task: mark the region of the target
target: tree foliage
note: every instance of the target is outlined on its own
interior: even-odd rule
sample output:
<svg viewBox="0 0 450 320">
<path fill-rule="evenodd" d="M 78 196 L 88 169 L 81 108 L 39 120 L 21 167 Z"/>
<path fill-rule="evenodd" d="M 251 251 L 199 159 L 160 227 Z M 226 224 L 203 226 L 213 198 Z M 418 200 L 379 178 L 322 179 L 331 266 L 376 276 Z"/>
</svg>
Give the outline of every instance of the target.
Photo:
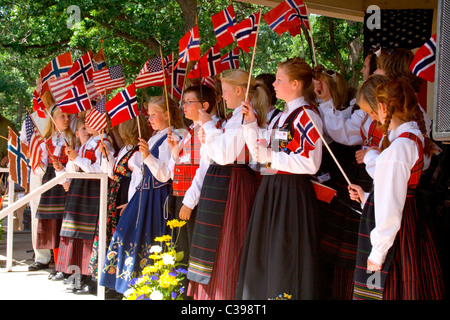
<svg viewBox="0 0 450 320">
<path fill-rule="evenodd" d="M 230 0 L 95 0 L 79 0 L 76 4 L 80 10 L 80 21 L 69 29 L 68 19 L 72 17 L 73 12 L 66 10 L 75 3 L 71 0 L 46 0 L 37 2 L 29 0 L 0 1 L 0 112 L 19 126 L 26 108 L 30 109 L 32 105 L 32 94 L 41 69 L 54 57 L 70 50 L 74 60 L 89 50 L 96 52 L 103 47 L 108 65 L 124 64 L 127 85 L 133 81 L 146 60 L 158 55 L 160 46 L 164 55 L 173 52 L 176 58 L 178 53 L 178 42 L 185 32 L 198 23 L 200 32 L 202 55 L 216 42 L 210 17 L 230 5 Z M 318 63 L 340 72 L 355 84 L 359 79 L 359 71 L 362 61 L 359 49 L 362 24 L 316 16 L 311 16 Z M 256 51 L 253 74 L 256 75 L 262 72 L 275 72 L 279 61 L 295 56 L 303 57 L 313 65 L 313 55 L 305 35 L 293 37 L 286 33 L 280 37 L 268 27 L 261 17 L 260 29 Z M 263 16 L 270 8 L 242 2 L 233 2 L 238 23 L 261 8 Z M 249 70 L 253 51 L 247 54 L 241 50 L 240 67 Z M 148 95 L 161 94 L 161 88 L 150 87 L 142 90 Z M 230 45 L 221 52 L 224 53 L 234 47 Z"/>
</svg>

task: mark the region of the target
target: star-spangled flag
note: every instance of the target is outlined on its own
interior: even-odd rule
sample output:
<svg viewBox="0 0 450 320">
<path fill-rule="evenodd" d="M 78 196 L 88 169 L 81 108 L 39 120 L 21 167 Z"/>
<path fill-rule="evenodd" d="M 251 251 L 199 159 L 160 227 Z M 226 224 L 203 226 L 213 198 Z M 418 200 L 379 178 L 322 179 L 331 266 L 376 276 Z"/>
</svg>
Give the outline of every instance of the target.
<svg viewBox="0 0 450 320">
<path fill-rule="evenodd" d="M 236 24 L 235 12 L 232 4 L 225 9 L 211 17 L 214 30 L 217 41 L 221 49 L 229 45 L 235 41 L 233 34 L 229 32 L 228 28 Z"/>
<path fill-rule="evenodd" d="M 139 108 L 137 103 L 135 82 L 127 87 L 127 88 L 120 92 L 112 99 L 106 103 L 105 107 L 111 119 L 111 125 L 112 127 L 133 118 L 137 117 L 139 114 Z"/>
<path fill-rule="evenodd" d="M 232 49 L 232 50 L 221 57 L 221 66 L 222 71 L 228 70 L 231 69 L 239 69 L 239 48 L 237 47 Z"/>
<path fill-rule="evenodd" d="M 164 86 L 164 78 L 162 62 L 161 57 L 155 57 L 147 61 L 141 70 L 139 74 L 135 79 L 136 89 L 138 89 L 150 86 Z M 164 58 L 164 69 L 166 73 L 166 83 L 170 83 L 170 75 L 172 67 L 172 54 Z"/>
<path fill-rule="evenodd" d="M 45 118 L 45 110 L 46 108 L 39 95 L 36 90 L 33 93 L 33 111 L 36 111 L 39 117 L 41 118 Z"/>
<path fill-rule="evenodd" d="M 123 69 L 122 65 L 118 65 L 113 67 L 103 69 L 99 71 L 94 71 L 93 73 L 94 83 L 98 93 L 100 94 L 104 94 L 104 90 L 111 90 L 116 89 L 121 87 L 125 87 L 125 82 Z"/>
<path fill-rule="evenodd" d="M 8 150 L 9 168 L 9 172 L 11 180 L 21 186 L 27 191 L 28 173 L 28 160 L 26 156 L 28 153 L 28 148 L 25 143 L 23 143 L 12 129 L 8 127 L 9 131 L 8 142 Z"/>
<path fill-rule="evenodd" d="M 315 145 L 316 141 L 321 137 L 317 131 L 317 130 L 306 111 L 302 111 L 301 114 L 299 123 L 295 126 L 294 136 L 290 143 L 286 146 L 288 149 L 297 154 L 299 154 L 309 159 L 309 152 L 315 149 Z M 315 111 L 309 110 L 308 111 L 310 114 Z"/>
<path fill-rule="evenodd" d="M 198 25 L 196 25 L 183 36 L 179 41 L 179 53 L 177 65 L 180 63 L 183 63 L 191 61 L 199 60 L 201 55 L 200 46 L 200 42 Z"/>
<path fill-rule="evenodd" d="M 34 132 L 33 130 L 34 128 L 34 124 L 32 119 L 28 112 L 27 111 L 24 122 L 25 126 L 26 140 L 26 142 L 28 145 Z"/>
<path fill-rule="evenodd" d="M 100 132 L 107 126 L 106 113 L 106 109 L 105 107 L 106 103 L 106 99 L 104 96 L 90 111 L 87 117 L 86 118 L 86 125 L 87 125 L 95 130 L 95 131 Z"/>
<path fill-rule="evenodd" d="M 213 77 L 209 76 L 207 77 L 203 77 L 201 83 L 203 85 L 205 85 L 211 88 L 215 91 L 216 91 L 216 85 Z"/>
<path fill-rule="evenodd" d="M 189 74 L 187 78 L 197 78 L 202 77 L 213 76 L 222 72 L 220 47 L 217 42 L 214 46 L 209 49 L 205 55 L 201 57 Z"/>
<path fill-rule="evenodd" d="M 45 142 L 37 128 L 33 125 L 33 134 L 31 138 L 31 140 L 28 147 L 29 149 L 29 161 L 32 169 L 34 173 L 36 171 L 34 170 L 38 167 L 43 155 L 43 150 L 42 152 L 41 144 Z"/>
<path fill-rule="evenodd" d="M 303 23 L 310 30 L 309 22 L 307 12 L 302 0 L 285 0 L 264 15 L 263 18 L 269 27 L 274 31 L 280 36 L 288 30 L 293 37 L 297 34 L 300 34 L 301 30 L 300 23 Z"/>
<path fill-rule="evenodd" d="M 364 20 L 364 57 L 372 49 L 379 47 L 391 49 L 399 48 L 410 49 L 420 48 L 432 35 L 433 13 L 433 9 L 404 9 L 400 10 L 392 9 L 380 9 L 380 24 L 379 28 L 369 29 L 367 22 L 371 15 L 370 13 L 366 13 Z"/>
<path fill-rule="evenodd" d="M 424 45 L 417 50 L 413 59 L 410 65 L 410 69 L 413 74 L 426 80 L 430 82 L 434 82 L 435 78 L 435 70 L 436 48 L 436 34 L 434 34 Z"/>
<path fill-rule="evenodd" d="M 248 54 L 250 47 L 254 47 L 256 40 L 258 27 L 260 20 L 260 16 L 261 12 L 252 14 L 251 15 L 239 23 L 227 29 L 232 32 L 237 41 L 238 46 Z"/>
<path fill-rule="evenodd" d="M 41 95 L 47 91 L 49 92 L 48 81 L 53 78 L 58 78 L 64 75 L 67 75 L 69 70 L 72 66 L 72 59 L 71 54 L 72 53 L 68 52 L 60 55 L 53 59 L 41 70 L 40 75 L 41 83 L 42 87 L 41 91 Z"/>
<path fill-rule="evenodd" d="M 74 62 L 71 68 L 68 72 L 71 80 L 74 82 L 79 79 L 81 78 L 85 83 L 89 82 L 93 80 L 93 67 L 92 63 L 93 55 L 92 51 L 89 51 L 81 57 Z"/>
<path fill-rule="evenodd" d="M 87 92 L 85 83 L 81 81 L 75 86 L 71 89 L 63 99 L 57 106 L 60 107 L 61 111 L 66 113 L 73 114 L 77 113 L 91 109 L 92 106 Z"/>
<path fill-rule="evenodd" d="M 81 77 L 74 81 L 71 80 L 69 75 L 65 75 L 57 79 L 51 79 L 49 82 L 50 91 L 53 98 L 56 104 L 60 103 L 71 89 L 79 83 L 83 81 Z M 93 79 L 85 84 L 90 100 L 94 100 L 98 95 L 97 90 L 94 84 Z"/>
</svg>

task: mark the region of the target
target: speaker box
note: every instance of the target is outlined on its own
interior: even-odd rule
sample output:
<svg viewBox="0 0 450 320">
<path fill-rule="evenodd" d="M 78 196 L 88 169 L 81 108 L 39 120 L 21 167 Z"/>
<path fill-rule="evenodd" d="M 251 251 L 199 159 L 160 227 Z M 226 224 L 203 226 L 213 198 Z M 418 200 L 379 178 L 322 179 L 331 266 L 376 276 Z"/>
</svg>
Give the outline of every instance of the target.
<svg viewBox="0 0 450 320">
<path fill-rule="evenodd" d="M 433 124 L 433 139 L 437 141 L 442 141 L 446 143 L 450 143 L 450 0 L 439 0 L 438 9 L 437 34 L 436 39 L 436 69 L 435 77 L 436 81 L 435 86 Z"/>
</svg>

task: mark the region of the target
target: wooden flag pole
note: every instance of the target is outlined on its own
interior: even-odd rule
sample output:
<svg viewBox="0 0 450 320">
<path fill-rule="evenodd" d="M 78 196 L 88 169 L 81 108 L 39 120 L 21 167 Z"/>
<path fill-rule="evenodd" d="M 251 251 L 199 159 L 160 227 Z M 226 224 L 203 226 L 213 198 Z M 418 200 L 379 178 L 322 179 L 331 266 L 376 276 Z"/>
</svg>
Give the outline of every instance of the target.
<svg viewBox="0 0 450 320">
<path fill-rule="evenodd" d="M 351 183 L 348 177 L 339 163 L 322 134 L 320 131 L 306 108 L 303 108 L 306 113 L 311 121 L 313 125 L 318 133 L 324 144 L 330 153 L 330 154 L 340 170 L 347 182 L 350 186 Z"/>
<path fill-rule="evenodd" d="M 252 73 L 254 61 L 256 50 L 258 37 L 259 31 L 260 22 L 261 14 L 261 10 L 260 8 L 259 13 L 258 25 L 257 28 L 255 42 L 253 50 L 252 57 L 249 74 L 248 80 L 246 93 L 245 96 L 245 100 L 247 103 L 249 92 L 251 79 L 252 77 Z M 242 125 L 244 122 L 244 115 L 242 118 Z"/>
<path fill-rule="evenodd" d="M 8 138 L 4 137 L 5 136 L 0 135 L 0 138 L 2 138 L 8 141 Z"/>
<path fill-rule="evenodd" d="M 316 52 L 315 47 L 313 35 L 312 29 L 311 27 L 310 33 L 309 31 L 311 39 L 311 43 L 313 54 L 315 66 L 317 66 Z M 308 15 L 308 21 L 310 21 L 309 16 L 309 12 L 307 8 L 306 4 L 304 4 L 306 11 Z"/>
<path fill-rule="evenodd" d="M 162 46 L 160 46 L 160 51 L 162 67 L 163 78 L 164 86 L 164 90 L 166 101 L 166 105 L 168 114 L 168 118 L 169 128 L 171 125 L 171 120 L 169 107 L 168 94 L 166 84 L 166 79 L 164 65 L 164 60 L 162 52 Z"/>
</svg>

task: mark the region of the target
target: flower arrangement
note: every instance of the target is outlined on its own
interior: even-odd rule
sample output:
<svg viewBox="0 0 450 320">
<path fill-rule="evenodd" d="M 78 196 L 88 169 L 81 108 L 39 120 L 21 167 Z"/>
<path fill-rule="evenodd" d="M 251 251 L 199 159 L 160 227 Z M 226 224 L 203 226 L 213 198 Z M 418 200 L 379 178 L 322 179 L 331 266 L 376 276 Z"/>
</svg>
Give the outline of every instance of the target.
<svg viewBox="0 0 450 320">
<path fill-rule="evenodd" d="M 144 267 L 141 275 L 130 280 L 130 288 L 124 294 L 124 300 L 182 300 L 185 288 L 180 283 L 186 276 L 187 271 L 180 262 L 183 258 L 184 254 L 176 251 L 176 244 L 178 239 L 179 229 L 186 224 L 186 221 L 180 221 L 175 219 L 167 222 L 171 230 L 171 235 L 165 235 L 154 238 L 155 242 L 159 242 L 161 245 L 153 245 L 150 249 L 150 253 L 149 258 L 153 260 L 153 264 Z M 178 235 L 174 243 L 172 240 L 174 232 Z"/>
<path fill-rule="evenodd" d="M 279 294 L 276 298 L 268 299 L 269 300 L 290 300 L 292 297 L 293 296 L 286 293 L 282 293 L 284 294 Z"/>
</svg>

